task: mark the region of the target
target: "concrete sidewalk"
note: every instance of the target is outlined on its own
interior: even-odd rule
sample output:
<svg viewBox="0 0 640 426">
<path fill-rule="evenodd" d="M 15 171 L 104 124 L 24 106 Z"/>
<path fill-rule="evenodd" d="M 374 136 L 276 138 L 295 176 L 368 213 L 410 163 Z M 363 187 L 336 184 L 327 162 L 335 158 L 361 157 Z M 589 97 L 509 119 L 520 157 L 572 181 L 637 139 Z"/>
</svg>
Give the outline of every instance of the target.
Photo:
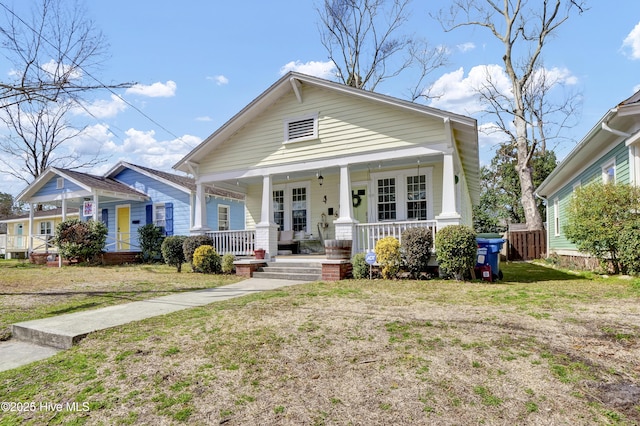
<svg viewBox="0 0 640 426">
<path fill-rule="evenodd" d="M 304 281 L 252 278 L 233 284 L 216 288 L 173 294 L 166 296 L 93 310 L 74 313 L 48 318 L 12 324 L 12 340 L 0 343 L 0 371 L 12 369 L 32 362 L 50 357 L 61 350 L 70 348 L 89 333 L 185 309 L 204 305 L 250 294 L 308 282 Z"/>
</svg>

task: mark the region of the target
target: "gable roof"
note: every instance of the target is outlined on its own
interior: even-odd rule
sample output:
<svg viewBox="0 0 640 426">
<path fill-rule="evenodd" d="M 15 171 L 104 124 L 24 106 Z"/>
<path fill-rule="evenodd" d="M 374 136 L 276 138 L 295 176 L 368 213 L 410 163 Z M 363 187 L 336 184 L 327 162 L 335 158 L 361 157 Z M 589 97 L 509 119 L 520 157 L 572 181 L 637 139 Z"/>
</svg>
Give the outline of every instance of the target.
<svg viewBox="0 0 640 426">
<path fill-rule="evenodd" d="M 151 178 L 162 182 L 188 194 L 196 191 L 196 186 L 195 179 L 188 176 L 175 174 L 157 170 L 123 161 L 121 161 L 112 168 L 106 175 L 114 179 L 121 171 L 127 168 L 135 171 Z M 232 191 L 206 186 L 205 193 L 210 195 L 237 200 L 245 200 L 243 195 Z"/>
<path fill-rule="evenodd" d="M 221 144 L 254 119 L 281 98 L 292 91 L 301 102 L 303 95 L 301 88 L 302 84 L 318 87 L 325 90 L 375 102 L 440 120 L 449 122 L 452 130 L 460 144 L 457 148 L 468 183 L 470 194 L 480 194 L 480 180 L 478 146 L 477 121 L 472 118 L 369 91 L 355 88 L 342 84 L 295 72 L 289 72 L 282 77 L 225 123 L 173 166 L 174 169 L 190 173 L 194 172 L 193 168 L 204 158 L 212 152 Z"/>
<path fill-rule="evenodd" d="M 640 117 L 640 90 L 632 96 L 606 112 L 604 115 L 538 187 L 535 192 L 542 197 L 551 196 L 587 167 L 600 158 L 606 152 L 626 138 L 628 145 L 636 141 L 640 136 L 640 132 L 637 128 Z"/>
<path fill-rule="evenodd" d="M 26 200 L 32 197 L 48 182 L 53 178 L 57 176 L 62 177 L 72 182 L 89 193 L 96 192 L 100 195 L 105 195 L 129 199 L 148 200 L 148 195 L 127 186 L 108 177 L 98 176 L 63 168 L 49 167 L 15 199 L 20 200 Z"/>
</svg>

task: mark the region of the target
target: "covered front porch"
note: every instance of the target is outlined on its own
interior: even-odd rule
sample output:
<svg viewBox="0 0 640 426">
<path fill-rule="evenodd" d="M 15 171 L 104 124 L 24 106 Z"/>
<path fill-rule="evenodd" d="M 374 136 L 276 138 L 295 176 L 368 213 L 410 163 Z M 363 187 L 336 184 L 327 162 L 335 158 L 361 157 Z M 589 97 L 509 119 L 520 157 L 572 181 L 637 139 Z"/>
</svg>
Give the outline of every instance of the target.
<svg viewBox="0 0 640 426">
<path fill-rule="evenodd" d="M 252 256 L 256 249 L 263 249 L 267 260 L 286 253 L 282 243 L 283 231 L 291 231 L 298 254 L 321 254 L 326 240 L 351 240 L 353 253 L 372 251 L 379 239 L 392 235 L 400 240 L 403 230 L 414 227 L 428 227 L 434 238 L 438 229 L 448 225 L 471 223 L 470 202 L 462 168 L 449 148 L 442 146 L 440 150 L 423 147 L 378 155 L 362 155 L 355 158 L 336 159 L 332 166 L 326 161 L 300 163 L 233 173 L 197 176 L 196 201 L 193 234 L 205 234 L 211 237 L 219 254 L 231 253 L 238 256 Z M 209 185 L 243 191 L 246 195 L 245 231 L 215 231 L 205 221 L 207 213 L 203 195 L 205 186 Z"/>
</svg>

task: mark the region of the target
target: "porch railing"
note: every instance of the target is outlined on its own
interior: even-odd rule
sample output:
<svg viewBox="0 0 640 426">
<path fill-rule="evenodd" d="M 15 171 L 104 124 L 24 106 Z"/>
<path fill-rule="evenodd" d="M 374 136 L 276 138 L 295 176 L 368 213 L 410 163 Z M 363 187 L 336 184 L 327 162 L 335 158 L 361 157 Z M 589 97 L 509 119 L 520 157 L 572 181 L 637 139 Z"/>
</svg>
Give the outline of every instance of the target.
<svg viewBox="0 0 640 426">
<path fill-rule="evenodd" d="M 29 241 L 31 238 L 31 245 L 32 251 L 41 253 L 58 251 L 53 242 L 54 235 L 48 234 L 35 234 L 30 237 L 29 235 L 9 234 L 4 234 L 4 240 L 1 247 L 8 252 L 27 252 L 30 246 Z"/>
<path fill-rule="evenodd" d="M 137 234 L 117 232 L 114 238 L 113 234 L 108 234 L 106 240 L 105 251 L 110 252 L 116 252 L 141 251 L 140 247 L 137 243 L 132 237 Z"/>
<path fill-rule="evenodd" d="M 375 223 L 365 223 L 357 224 L 355 228 L 355 233 L 353 243 L 353 253 L 374 251 L 376 242 L 380 239 L 390 236 L 397 238 L 402 243 L 401 236 L 406 229 L 420 227 L 427 227 L 431 231 L 433 240 L 435 240 L 436 228 L 436 220 L 420 221 L 385 222 Z"/>
<path fill-rule="evenodd" d="M 255 230 L 232 230 L 230 231 L 216 231 L 208 232 L 205 234 L 213 240 L 213 245 L 219 255 L 230 254 L 238 256 L 248 256 L 253 255 L 255 244 Z"/>
</svg>

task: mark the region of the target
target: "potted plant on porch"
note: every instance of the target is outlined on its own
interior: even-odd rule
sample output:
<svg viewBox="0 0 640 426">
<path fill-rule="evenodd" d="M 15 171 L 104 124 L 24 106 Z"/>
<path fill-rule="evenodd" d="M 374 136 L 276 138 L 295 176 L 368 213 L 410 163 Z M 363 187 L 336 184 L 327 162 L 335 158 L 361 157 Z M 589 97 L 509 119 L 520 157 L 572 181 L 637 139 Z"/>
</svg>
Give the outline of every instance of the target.
<svg viewBox="0 0 640 426">
<path fill-rule="evenodd" d="M 254 249 L 254 254 L 257 260 L 258 259 L 264 259 L 265 257 L 265 249 L 258 248 L 260 249 Z"/>
</svg>

